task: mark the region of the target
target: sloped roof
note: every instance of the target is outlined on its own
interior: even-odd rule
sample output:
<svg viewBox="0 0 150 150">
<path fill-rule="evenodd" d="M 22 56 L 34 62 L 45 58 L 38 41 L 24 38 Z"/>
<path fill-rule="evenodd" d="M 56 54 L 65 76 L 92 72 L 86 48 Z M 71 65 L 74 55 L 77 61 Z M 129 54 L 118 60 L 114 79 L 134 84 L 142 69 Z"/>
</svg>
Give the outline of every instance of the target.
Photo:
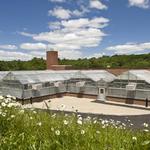
<svg viewBox="0 0 150 150">
<path fill-rule="evenodd" d="M 35 72 L 33 71 L 22 72 L 22 71 L 20 72 L 16 71 L 18 72 L 13 71 L 15 72 L 10 72 L 9 74 L 4 77 L 4 79 L 13 78 L 23 84 L 36 83 L 48 82 L 59 81 L 65 80 L 65 78 L 58 74 L 55 74 L 55 72 L 47 71 L 46 72 L 36 71 Z"/>
<path fill-rule="evenodd" d="M 58 81 L 62 81 L 67 80 L 73 78 L 91 79 L 92 80 L 96 82 L 102 80 L 106 82 L 110 82 L 114 80 L 116 77 L 112 74 L 105 70 L 66 70 L 60 71 L 47 70 L 43 71 L 12 71 L 6 74 L 5 75 L 4 79 L 18 80 L 19 82 L 23 84 L 34 83 L 49 82 Z"/>
<path fill-rule="evenodd" d="M 130 70 L 124 73 L 119 76 L 118 75 L 118 79 L 129 80 L 127 79 L 132 80 L 142 80 L 148 83 L 150 83 L 150 71 L 148 70 Z"/>
<path fill-rule="evenodd" d="M 96 82 L 102 80 L 106 82 L 110 82 L 114 80 L 116 77 L 112 74 L 105 70 L 81 70 L 83 71 L 79 71 L 74 74 L 73 78 L 83 78 L 90 79 Z"/>
<path fill-rule="evenodd" d="M 3 77 L 7 75 L 8 71 L 0 71 L 0 79 L 1 81 Z"/>
<path fill-rule="evenodd" d="M 94 81 L 98 81 L 102 80 L 106 82 L 110 82 L 114 80 L 116 78 L 115 75 L 112 74 L 105 70 L 88 70 L 86 71 L 81 71 L 81 72 Z"/>
</svg>

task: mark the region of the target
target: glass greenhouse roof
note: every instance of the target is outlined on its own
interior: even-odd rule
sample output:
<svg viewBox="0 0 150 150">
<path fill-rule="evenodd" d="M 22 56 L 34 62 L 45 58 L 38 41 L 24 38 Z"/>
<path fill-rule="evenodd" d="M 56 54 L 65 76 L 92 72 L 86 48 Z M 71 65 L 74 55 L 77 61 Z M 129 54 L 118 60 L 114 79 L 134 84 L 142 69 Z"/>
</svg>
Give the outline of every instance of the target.
<svg viewBox="0 0 150 150">
<path fill-rule="evenodd" d="M 50 82 L 59 81 L 63 81 L 68 80 L 72 78 L 81 79 L 90 79 L 96 82 L 97 81 L 104 80 L 105 82 L 109 82 L 113 81 L 116 77 L 112 74 L 107 71 L 103 70 L 61 70 L 57 71 L 51 70 L 46 70 L 44 71 L 13 71 L 5 73 L 1 78 L 2 78 L 5 80 L 16 80 L 23 84 L 35 83 Z M 0 75 L 4 73 L 2 72 L 1 72 Z"/>
<path fill-rule="evenodd" d="M 83 78 L 90 79 L 96 82 L 102 80 L 104 80 L 106 82 L 110 82 L 114 80 L 115 79 L 117 78 L 112 74 L 107 71 L 103 70 L 81 70 L 83 71 L 79 71 L 74 74 L 73 78 Z"/>
<path fill-rule="evenodd" d="M 115 75 L 112 74 L 107 71 L 103 70 L 90 70 L 88 71 L 82 71 L 82 73 L 86 75 L 86 76 L 94 81 L 98 81 L 103 80 L 106 82 L 110 82 L 114 80 L 115 79 L 116 79 Z"/>
<path fill-rule="evenodd" d="M 2 80 L 4 76 L 6 76 L 8 72 L 6 71 L 0 71 L 0 80 Z"/>
<path fill-rule="evenodd" d="M 131 70 L 126 72 L 125 72 L 117 77 L 119 78 L 117 79 L 128 80 L 128 79 L 131 80 L 142 80 L 148 83 L 150 83 L 150 71 L 146 70 Z"/>
<path fill-rule="evenodd" d="M 18 72 L 13 71 L 15 72 L 11 72 L 4 77 L 4 79 L 11 80 L 16 80 L 23 84 L 36 83 L 49 82 L 58 81 L 62 81 L 66 79 L 60 75 L 55 73 L 56 72 L 50 71 L 43 72 L 39 71 L 27 71 L 26 73 L 21 71 L 22 72 L 18 71 L 20 72 L 16 71 Z"/>
<path fill-rule="evenodd" d="M 77 70 L 63 70 L 61 71 L 55 71 L 55 73 L 61 75 L 62 76 L 67 80 L 73 77 L 74 75 L 75 74 L 79 71 Z"/>
</svg>

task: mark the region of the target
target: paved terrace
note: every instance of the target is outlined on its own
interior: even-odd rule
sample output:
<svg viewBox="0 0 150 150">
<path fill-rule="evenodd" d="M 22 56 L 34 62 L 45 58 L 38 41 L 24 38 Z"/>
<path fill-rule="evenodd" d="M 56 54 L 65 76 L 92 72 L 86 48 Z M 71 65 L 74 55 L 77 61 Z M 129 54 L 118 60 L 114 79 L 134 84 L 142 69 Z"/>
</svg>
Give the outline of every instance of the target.
<svg viewBox="0 0 150 150">
<path fill-rule="evenodd" d="M 132 105 L 132 107 L 130 107 L 131 105 L 124 105 L 123 107 L 121 103 L 110 102 L 106 103 L 101 103 L 92 99 L 85 98 L 81 98 L 65 96 L 65 97 L 60 98 L 56 98 L 44 101 L 45 102 L 39 102 L 31 104 L 23 105 L 24 108 L 28 108 L 32 107 L 42 109 L 47 109 L 46 103 L 48 105 L 51 110 L 61 110 L 69 112 L 75 112 L 76 110 L 80 113 L 93 114 L 100 115 L 104 115 L 121 116 L 126 116 L 145 115 L 150 115 L 150 108 L 146 109 L 144 109 L 144 106 L 142 106 Z"/>
</svg>

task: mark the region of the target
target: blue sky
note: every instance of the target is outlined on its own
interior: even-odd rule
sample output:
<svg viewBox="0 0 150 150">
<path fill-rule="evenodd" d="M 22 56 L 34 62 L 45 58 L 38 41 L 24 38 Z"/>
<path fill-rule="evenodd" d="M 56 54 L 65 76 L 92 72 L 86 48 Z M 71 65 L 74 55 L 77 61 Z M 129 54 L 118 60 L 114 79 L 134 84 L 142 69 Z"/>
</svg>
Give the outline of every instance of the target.
<svg viewBox="0 0 150 150">
<path fill-rule="evenodd" d="M 133 54 L 150 53 L 150 1 L 148 0 L 25 0 L 1 0 L 0 11 L 0 60 L 13 60 L 15 59 L 28 60 L 34 57 L 41 57 L 45 58 L 45 51 L 47 50 L 54 49 L 59 51 L 59 57 L 62 58 L 74 59 L 81 58 L 99 57 L 103 55 L 126 54 Z"/>
</svg>

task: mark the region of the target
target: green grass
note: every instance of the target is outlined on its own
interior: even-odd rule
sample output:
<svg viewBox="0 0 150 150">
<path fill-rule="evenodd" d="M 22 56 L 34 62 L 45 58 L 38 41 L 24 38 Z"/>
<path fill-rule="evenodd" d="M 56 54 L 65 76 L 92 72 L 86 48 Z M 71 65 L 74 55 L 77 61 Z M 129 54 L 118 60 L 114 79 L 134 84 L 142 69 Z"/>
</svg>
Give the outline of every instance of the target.
<svg viewBox="0 0 150 150">
<path fill-rule="evenodd" d="M 23 110 L 20 108 L 9 105 L 6 99 L 10 100 L 9 98 L 2 99 L 1 97 L 0 104 L 0 150 L 150 150 L 150 133 L 147 126 L 145 132 L 144 129 L 131 131 L 133 130 L 125 128 L 127 127 L 123 124 L 118 122 L 103 120 L 97 120 L 96 118 L 92 118 L 88 117 L 83 119 L 81 116 L 77 116 L 75 113 L 71 115 L 59 114 L 54 114 L 41 111 L 29 110 Z M 6 106 L 3 106 L 5 101 L 6 100 Z"/>
</svg>

